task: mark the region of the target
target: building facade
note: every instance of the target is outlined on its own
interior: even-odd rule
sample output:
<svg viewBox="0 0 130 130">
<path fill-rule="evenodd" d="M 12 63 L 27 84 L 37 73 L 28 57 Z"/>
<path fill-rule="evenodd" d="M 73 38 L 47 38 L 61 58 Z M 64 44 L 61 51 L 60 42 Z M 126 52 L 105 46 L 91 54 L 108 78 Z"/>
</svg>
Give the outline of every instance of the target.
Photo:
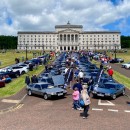
<svg viewBox="0 0 130 130">
<path fill-rule="evenodd" d="M 56 25 L 55 27 L 55 31 L 34 32 L 18 32 L 18 44 L 17 49 L 20 50 L 26 50 L 24 49 L 33 50 L 57 50 L 55 51 L 63 50 L 67 50 L 65 51 L 72 50 L 106 50 L 117 49 L 121 49 L 120 37 L 121 33 L 118 31 L 83 31 L 83 26 L 81 25 L 71 25 L 69 22 L 65 25 Z"/>
</svg>

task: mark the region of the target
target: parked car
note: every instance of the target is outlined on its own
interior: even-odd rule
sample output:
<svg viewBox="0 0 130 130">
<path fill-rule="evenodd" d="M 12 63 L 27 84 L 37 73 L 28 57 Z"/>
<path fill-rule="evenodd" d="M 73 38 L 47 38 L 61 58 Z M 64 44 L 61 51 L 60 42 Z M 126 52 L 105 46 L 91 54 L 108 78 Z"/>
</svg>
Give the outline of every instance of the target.
<svg viewBox="0 0 130 130">
<path fill-rule="evenodd" d="M 122 64 L 122 68 L 130 69 L 130 62 Z"/>
<path fill-rule="evenodd" d="M 43 97 L 46 101 L 49 97 L 50 98 L 54 96 L 59 96 L 57 97 L 62 96 L 63 98 L 66 94 L 68 92 L 64 89 L 57 87 L 54 86 L 50 84 L 42 83 L 33 83 L 35 84 L 31 84 L 27 86 L 27 94 L 30 96 L 33 94 L 44 96 Z"/>
<path fill-rule="evenodd" d="M 120 58 L 115 58 L 108 61 L 111 63 L 123 63 L 124 61 L 124 59 Z"/>
<path fill-rule="evenodd" d="M 20 71 L 18 70 L 14 72 L 12 69 L 7 67 L 7 68 L 0 69 L 0 76 L 6 76 L 7 75 L 11 78 L 15 78 L 19 76 L 20 76 Z"/>
<path fill-rule="evenodd" d="M 14 66 L 10 68 L 15 72 L 18 71 L 20 72 L 20 75 L 23 74 L 27 73 L 29 71 L 27 66 Z"/>
<path fill-rule="evenodd" d="M 113 99 L 113 100 L 116 99 L 117 96 L 123 94 L 121 95 L 125 95 L 125 86 L 121 84 L 112 82 L 107 82 L 103 84 L 102 83 L 98 84 L 94 84 L 93 87 L 93 91 L 92 91 L 94 98 L 96 96 L 105 97 L 109 97 Z"/>
<path fill-rule="evenodd" d="M 5 87 L 5 82 L 2 80 L 0 80 L 0 88 Z"/>
</svg>

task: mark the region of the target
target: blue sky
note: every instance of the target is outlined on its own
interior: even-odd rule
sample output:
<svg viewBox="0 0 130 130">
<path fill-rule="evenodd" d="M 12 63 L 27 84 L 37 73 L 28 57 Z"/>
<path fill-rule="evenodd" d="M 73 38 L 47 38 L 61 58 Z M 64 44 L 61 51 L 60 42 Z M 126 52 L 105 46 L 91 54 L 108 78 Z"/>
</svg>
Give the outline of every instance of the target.
<svg viewBox="0 0 130 130">
<path fill-rule="evenodd" d="M 86 31 L 120 31 L 122 35 L 130 36 L 130 0 L 43 0 L 41 1 L 37 0 L 33 0 L 29 1 L 25 0 L 19 1 L 21 0 L 0 0 L 0 35 L 17 35 L 18 30 L 19 31 L 54 31 L 55 29 L 55 25 L 63 24 L 67 24 L 68 19 L 72 25 L 73 24 L 83 25 L 83 30 Z"/>
</svg>

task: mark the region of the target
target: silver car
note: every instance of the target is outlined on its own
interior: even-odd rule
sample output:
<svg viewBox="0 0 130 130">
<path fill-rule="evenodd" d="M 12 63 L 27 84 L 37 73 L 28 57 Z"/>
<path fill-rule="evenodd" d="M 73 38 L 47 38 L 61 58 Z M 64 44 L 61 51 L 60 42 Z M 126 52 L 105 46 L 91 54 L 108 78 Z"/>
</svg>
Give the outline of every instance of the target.
<svg viewBox="0 0 130 130">
<path fill-rule="evenodd" d="M 57 87 L 54 86 L 50 84 L 44 83 L 33 83 L 35 84 L 31 84 L 27 86 L 27 94 L 30 96 L 33 94 L 44 96 L 43 97 L 46 101 L 49 97 L 50 98 L 54 96 L 56 96 L 60 97 L 60 96 L 64 97 L 66 95 L 67 91 L 64 89 Z"/>
</svg>

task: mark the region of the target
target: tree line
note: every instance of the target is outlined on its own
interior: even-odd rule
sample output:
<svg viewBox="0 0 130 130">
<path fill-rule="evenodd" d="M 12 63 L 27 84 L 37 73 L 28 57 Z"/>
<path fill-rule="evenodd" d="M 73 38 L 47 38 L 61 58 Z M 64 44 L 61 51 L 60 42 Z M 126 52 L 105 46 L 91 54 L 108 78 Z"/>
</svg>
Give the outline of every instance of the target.
<svg viewBox="0 0 130 130">
<path fill-rule="evenodd" d="M 17 47 L 17 36 L 7 36 L 1 35 L 0 38 L 0 49 L 16 49 Z"/>
<path fill-rule="evenodd" d="M 17 46 L 18 42 L 17 44 L 18 39 L 17 41 L 17 36 L 6 36 L 2 35 L 1 37 L 0 35 L 0 49 L 17 49 Z M 130 48 L 130 36 L 121 36 L 121 47 L 124 48 Z"/>
</svg>

